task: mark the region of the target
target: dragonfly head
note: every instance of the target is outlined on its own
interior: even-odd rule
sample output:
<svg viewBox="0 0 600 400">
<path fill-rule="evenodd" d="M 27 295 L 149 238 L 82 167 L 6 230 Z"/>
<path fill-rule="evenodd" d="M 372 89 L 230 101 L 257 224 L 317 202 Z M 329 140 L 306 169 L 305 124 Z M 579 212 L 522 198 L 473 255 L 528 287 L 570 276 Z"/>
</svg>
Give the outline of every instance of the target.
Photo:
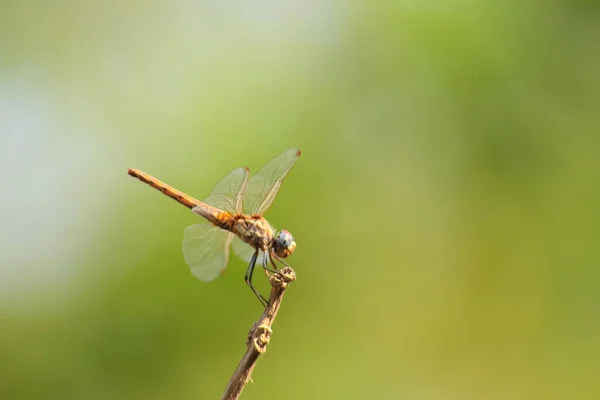
<svg viewBox="0 0 600 400">
<path fill-rule="evenodd" d="M 296 247 L 296 243 L 293 238 L 290 232 L 285 230 L 281 230 L 273 242 L 273 249 L 276 255 L 283 258 L 287 257 L 293 253 Z"/>
</svg>

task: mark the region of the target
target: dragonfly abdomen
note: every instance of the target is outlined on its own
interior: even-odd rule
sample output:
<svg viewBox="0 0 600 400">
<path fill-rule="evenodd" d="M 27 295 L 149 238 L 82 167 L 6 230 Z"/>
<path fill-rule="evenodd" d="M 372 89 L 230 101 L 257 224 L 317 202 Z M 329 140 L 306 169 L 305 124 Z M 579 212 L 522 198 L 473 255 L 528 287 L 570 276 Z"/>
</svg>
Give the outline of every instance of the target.
<svg viewBox="0 0 600 400">
<path fill-rule="evenodd" d="M 164 194 L 191 209 L 202 203 L 202 202 L 168 185 L 148 174 L 136 169 L 128 169 L 128 174 L 138 179 L 156 189 L 160 191 Z"/>
<path fill-rule="evenodd" d="M 209 205 L 203 202 L 199 201 L 197 205 L 193 208 L 193 212 L 203 217 L 213 224 L 221 228 L 226 230 L 233 231 L 232 226 L 234 223 L 233 217 L 230 213 Z"/>
</svg>

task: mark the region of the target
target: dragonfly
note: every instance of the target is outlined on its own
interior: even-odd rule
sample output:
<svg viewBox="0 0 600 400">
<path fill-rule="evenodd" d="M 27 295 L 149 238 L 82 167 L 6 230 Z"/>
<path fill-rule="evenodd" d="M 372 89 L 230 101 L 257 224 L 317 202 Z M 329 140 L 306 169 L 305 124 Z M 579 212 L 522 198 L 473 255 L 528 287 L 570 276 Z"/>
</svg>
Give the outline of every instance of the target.
<svg viewBox="0 0 600 400">
<path fill-rule="evenodd" d="M 265 271 L 277 272 L 276 260 L 287 266 L 283 259 L 291 255 L 296 248 L 296 243 L 291 233 L 286 230 L 276 231 L 263 216 L 272 204 L 285 178 L 301 154 L 300 150 L 294 148 L 285 151 L 273 159 L 248 180 L 249 171 L 247 167 L 236 168 L 219 181 L 207 198 L 202 201 L 196 199 L 164 183 L 149 174 L 136 169 L 128 169 L 128 174 L 147 184 L 192 210 L 192 212 L 204 218 L 206 223 L 194 224 L 185 229 L 182 249 L 185 260 L 195 277 L 206 282 L 214 280 L 224 272 L 229 260 L 230 246 L 237 256 L 249 263 L 245 275 L 245 281 L 264 306 L 269 303 L 252 284 L 253 274 L 257 261 Z M 269 268 L 268 263 L 272 265 L 274 269 Z"/>
</svg>

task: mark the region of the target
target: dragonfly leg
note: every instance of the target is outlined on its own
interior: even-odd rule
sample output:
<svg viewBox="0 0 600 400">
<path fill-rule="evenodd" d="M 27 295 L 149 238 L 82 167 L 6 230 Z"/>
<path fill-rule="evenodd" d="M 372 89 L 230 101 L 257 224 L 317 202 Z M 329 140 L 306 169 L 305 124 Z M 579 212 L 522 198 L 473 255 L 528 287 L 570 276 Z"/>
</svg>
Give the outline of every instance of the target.
<svg viewBox="0 0 600 400">
<path fill-rule="evenodd" d="M 263 255 L 262 266 L 265 272 L 265 275 L 269 276 L 268 273 L 269 272 L 274 273 L 278 273 L 277 267 L 275 265 L 272 260 L 267 254 L 268 253 L 263 252 Z M 268 257 L 271 261 L 271 262 L 275 267 L 275 269 L 274 270 L 267 267 L 267 259 Z"/>
<path fill-rule="evenodd" d="M 262 265 L 264 273 L 267 278 L 270 278 L 269 271 L 270 269 L 266 267 L 266 253 L 263 253 L 264 257 L 263 255 Z"/>
<path fill-rule="evenodd" d="M 278 268 L 273 259 L 273 252 L 271 252 L 271 256 L 269 258 L 270 262 L 274 269 L 278 271 Z"/>
<path fill-rule="evenodd" d="M 252 284 L 252 277 L 258 254 L 258 249 L 252 257 L 245 276 L 245 281 L 252 290 L 262 304 L 266 307 L 268 304 L 268 302 L 259 292 Z"/>
<path fill-rule="evenodd" d="M 291 268 L 285 261 L 274 253 L 273 252 L 273 256 L 280 262 L 286 266 L 286 267 Z"/>
</svg>

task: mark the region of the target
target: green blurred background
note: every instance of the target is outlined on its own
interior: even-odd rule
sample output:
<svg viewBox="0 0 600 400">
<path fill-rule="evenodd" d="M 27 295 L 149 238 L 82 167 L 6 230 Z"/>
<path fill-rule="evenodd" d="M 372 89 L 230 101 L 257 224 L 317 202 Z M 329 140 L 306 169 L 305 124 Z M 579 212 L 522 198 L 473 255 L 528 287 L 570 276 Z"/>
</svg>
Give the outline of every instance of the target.
<svg viewBox="0 0 600 400">
<path fill-rule="evenodd" d="M 595 2 L 445 1 L 346 2 L 330 1 L 53 1 L 3 1 L 0 5 L 0 224 L 0 399 L 218 399 L 244 351 L 246 334 L 262 309 L 244 282 L 245 263 L 233 258 L 226 275 L 208 285 L 193 278 L 180 253 L 184 228 L 199 220 L 186 209 L 126 175 L 127 167 L 139 168 L 196 197 L 205 198 L 214 184 L 234 167 L 246 165 L 255 171 L 283 150 L 298 146 L 303 152 L 267 216 L 274 226 L 292 231 L 299 247 L 289 260 L 299 277 L 287 293 L 267 354 L 261 358 L 242 399 L 596 399 L 600 397 L 600 12 Z M 260 272 L 255 278 L 262 291 L 269 287 Z"/>
</svg>

